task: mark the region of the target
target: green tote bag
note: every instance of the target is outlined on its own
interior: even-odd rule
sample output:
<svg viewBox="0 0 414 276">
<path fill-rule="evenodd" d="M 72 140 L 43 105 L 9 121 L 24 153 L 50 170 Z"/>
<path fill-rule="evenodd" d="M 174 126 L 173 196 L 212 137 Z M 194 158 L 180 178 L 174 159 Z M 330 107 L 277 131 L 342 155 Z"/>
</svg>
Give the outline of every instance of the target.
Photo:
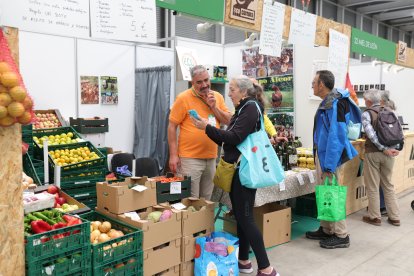
<svg viewBox="0 0 414 276">
<path fill-rule="evenodd" d="M 347 190 L 347 186 L 342 186 L 338 185 L 337 181 L 334 175 L 333 175 L 331 183 L 328 177 L 325 178 L 323 185 L 316 185 L 315 191 L 318 215 L 317 219 L 327 221 L 335 222 L 343 220 L 346 218 L 346 206 Z"/>
</svg>

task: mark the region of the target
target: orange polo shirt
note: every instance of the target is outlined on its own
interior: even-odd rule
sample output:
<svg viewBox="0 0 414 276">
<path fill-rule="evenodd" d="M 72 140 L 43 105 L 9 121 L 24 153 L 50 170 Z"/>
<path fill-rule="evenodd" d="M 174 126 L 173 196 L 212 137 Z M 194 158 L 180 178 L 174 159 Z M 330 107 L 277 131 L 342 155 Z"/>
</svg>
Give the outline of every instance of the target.
<svg viewBox="0 0 414 276">
<path fill-rule="evenodd" d="M 217 145 L 206 135 L 204 130 L 197 129 L 194 125 L 189 115 L 188 111 L 192 109 L 196 110 L 199 116 L 206 119 L 210 116 L 214 116 L 214 114 L 210 108 L 204 101 L 194 94 L 191 88 L 178 95 L 171 109 L 169 120 L 175 124 L 179 125 L 180 129 L 178 139 L 178 157 L 207 159 L 212 158 L 216 158 L 218 149 Z M 227 111 L 229 110 L 225 104 L 223 96 L 220 93 L 213 91 L 216 101 L 216 105 L 220 110 Z M 220 127 L 220 123 L 216 117 L 215 119 L 216 123 L 216 127 Z"/>
</svg>

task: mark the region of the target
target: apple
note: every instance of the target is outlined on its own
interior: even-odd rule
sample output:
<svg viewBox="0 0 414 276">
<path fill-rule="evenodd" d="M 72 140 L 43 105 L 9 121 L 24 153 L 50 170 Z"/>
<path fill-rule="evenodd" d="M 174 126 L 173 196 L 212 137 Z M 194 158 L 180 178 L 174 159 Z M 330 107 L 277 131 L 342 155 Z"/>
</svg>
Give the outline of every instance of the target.
<svg viewBox="0 0 414 276">
<path fill-rule="evenodd" d="M 55 194 L 58 193 L 58 188 L 54 185 L 49 185 L 47 191 L 47 192 L 51 194 Z"/>
<path fill-rule="evenodd" d="M 66 199 L 62 197 L 57 197 L 59 198 L 55 199 L 56 203 L 62 206 L 62 205 L 66 203 Z"/>
</svg>

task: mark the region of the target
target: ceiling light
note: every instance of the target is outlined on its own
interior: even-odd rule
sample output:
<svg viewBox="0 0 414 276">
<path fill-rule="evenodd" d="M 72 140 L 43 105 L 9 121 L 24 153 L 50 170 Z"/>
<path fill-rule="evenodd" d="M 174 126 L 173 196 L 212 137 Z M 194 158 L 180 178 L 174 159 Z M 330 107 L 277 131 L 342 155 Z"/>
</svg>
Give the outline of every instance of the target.
<svg viewBox="0 0 414 276">
<path fill-rule="evenodd" d="M 405 69 L 404 67 L 394 67 L 393 69 L 393 73 L 395 73 L 396 74 Z"/>
<path fill-rule="evenodd" d="M 386 65 L 383 69 L 383 72 L 387 73 L 390 72 L 391 68 L 393 65 L 392 64 L 388 64 L 390 65 Z"/>
<path fill-rule="evenodd" d="M 252 47 L 255 39 L 256 39 L 258 35 L 256 34 L 258 33 L 251 33 L 249 37 L 249 39 L 248 37 L 245 41 L 244 39 L 244 44 L 249 47 Z"/>
<path fill-rule="evenodd" d="M 378 65 L 385 64 L 381 61 L 375 60 L 373 61 L 372 62 L 372 66 L 375 67 Z"/>
<path fill-rule="evenodd" d="M 206 33 L 207 30 L 212 26 L 214 25 L 208 22 L 204 22 L 206 23 L 201 23 L 197 24 L 196 28 L 198 33 L 202 34 Z"/>
</svg>

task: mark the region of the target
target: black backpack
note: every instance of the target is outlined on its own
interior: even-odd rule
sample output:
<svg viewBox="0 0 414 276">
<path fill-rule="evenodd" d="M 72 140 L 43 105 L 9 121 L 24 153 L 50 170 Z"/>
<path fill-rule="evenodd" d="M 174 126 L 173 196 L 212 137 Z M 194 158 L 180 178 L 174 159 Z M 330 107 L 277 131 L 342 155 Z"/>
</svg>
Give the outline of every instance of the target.
<svg viewBox="0 0 414 276">
<path fill-rule="evenodd" d="M 366 109 L 377 113 L 377 121 L 375 130 L 377 134 L 379 142 L 383 145 L 387 146 L 391 146 L 400 145 L 400 151 L 404 143 L 404 136 L 402 128 L 398 119 L 394 112 L 390 109 L 386 107 L 375 107 Z M 374 127 L 374 121 L 373 124 Z"/>
</svg>

